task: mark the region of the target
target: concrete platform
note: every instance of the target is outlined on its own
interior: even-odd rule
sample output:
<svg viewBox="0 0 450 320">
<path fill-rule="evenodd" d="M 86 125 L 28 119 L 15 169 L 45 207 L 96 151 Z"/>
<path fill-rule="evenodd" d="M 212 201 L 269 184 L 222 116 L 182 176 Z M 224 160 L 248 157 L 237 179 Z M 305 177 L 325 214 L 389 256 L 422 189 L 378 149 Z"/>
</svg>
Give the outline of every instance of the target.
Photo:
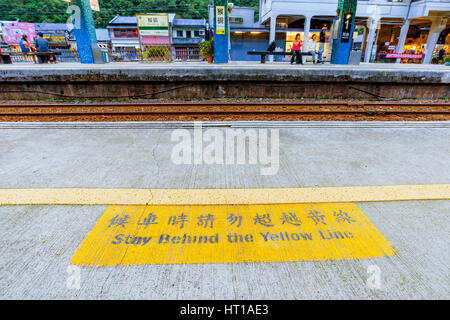
<svg viewBox="0 0 450 320">
<path fill-rule="evenodd" d="M 120 266 L 95 268 L 80 267 L 80 289 L 69 289 L 67 285 L 71 257 L 105 210 L 107 206 L 0 206 L 0 298 L 5 299 L 220 299 L 448 299 L 448 235 L 450 200 L 433 201 L 368 202 L 356 203 L 396 250 L 396 254 L 388 257 L 326 261 L 277 262 Z M 44 124 L 10 123 L 0 124 L 0 140 L 5 151 L 0 154 L 0 189 L 23 188 L 232 188 L 332 187 L 376 185 L 443 184 L 450 183 L 449 154 L 450 123 L 320 123 L 285 123 L 244 122 L 240 123 L 205 123 L 204 127 L 223 131 L 229 128 L 278 128 L 280 140 L 280 166 L 277 175 L 262 176 L 258 165 L 215 165 L 174 164 L 170 157 L 174 143 L 170 137 L 174 129 L 194 129 L 189 123 L 90 124 L 86 123 Z M 381 273 L 381 287 L 374 289 L 367 285 L 373 266 Z"/>
<path fill-rule="evenodd" d="M 86 65 L 75 63 L 62 63 L 54 65 L 22 64 L 2 65 L 0 72 L 0 81 L 16 81 L 20 82 L 39 81 L 71 81 L 76 82 L 101 80 L 106 81 L 156 81 L 160 80 L 169 81 L 251 81 L 255 80 L 262 81 L 318 81 L 325 82 L 329 81 L 380 82 L 385 81 L 407 83 L 450 83 L 450 68 L 443 65 L 402 64 L 364 63 L 358 66 L 324 64 L 318 65 L 311 64 L 299 65 L 292 65 L 288 63 L 269 63 L 265 64 L 245 62 L 232 62 L 228 64 L 210 64 L 202 62 L 149 63 L 127 62 L 92 65 Z"/>
<path fill-rule="evenodd" d="M 442 65 L 363 64 L 359 66 L 321 65 L 308 65 L 300 66 L 283 63 L 266 64 L 235 62 L 224 65 L 191 62 L 193 63 L 113 63 L 101 65 L 87 65 L 62 63 L 55 65 L 36 65 L 22 64 L 4 65 L 0 70 L 0 99 L 31 99 L 55 97 L 68 98 L 83 98 L 96 97 L 103 98 L 132 97 L 140 95 L 150 95 L 167 98 L 199 98 L 230 97 L 237 98 L 243 95 L 247 97 L 305 97 L 314 98 L 318 96 L 325 98 L 366 98 L 370 97 L 438 99 L 450 95 L 450 68 Z"/>
<path fill-rule="evenodd" d="M 397 256 L 359 260 L 316 261 L 273 263 L 206 264 L 121 266 L 94 268 L 80 267 L 80 289 L 69 289 L 66 284 L 72 272 L 68 272 L 71 257 L 78 246 L 95 224 L 106 208 L 102 206 L 32 206 L 0 207 L 1 234 L 0 239 L 0 299 L 256 299 L 445 299 L 449 299 L 448 280 L 448 232 L 450 201 L 416 201 L 412 202 L 366 203 L 358 205 L 396 249 Z M 381 272 L 381 289 L 372 289 L 366 285 L 371 274 L 368 266 L 377 266 Z"/>
</svg>

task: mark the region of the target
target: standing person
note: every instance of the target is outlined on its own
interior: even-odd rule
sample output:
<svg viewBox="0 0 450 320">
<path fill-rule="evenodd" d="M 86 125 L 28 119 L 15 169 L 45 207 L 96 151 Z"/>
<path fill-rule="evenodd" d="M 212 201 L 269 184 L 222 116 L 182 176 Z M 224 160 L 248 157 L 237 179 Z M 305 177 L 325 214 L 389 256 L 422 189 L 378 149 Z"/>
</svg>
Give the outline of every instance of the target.
<svg viewBox="0 0 450 320">
<path fill-rule="evenodd" d="M 326 36 L 327 26 L 324 25 L 319 35 L 319 59 L 318 63 L 323 63 L 322 59 L 321 59 L 325 50 Z"/>
<path fill-rule="evenodd" d="M 38 36 L 35 40 L 36 47 L 38 52 L 47 52 L 49 51 L 48 44 L 48 40 L 43 38 L 43 33 L 40 32 L 36 35 Z M 39 56 L 38 58 L 41 63 L 48 63 L 49 57 L 45 56 Z"/>
<path fill-rule="evenodd" d="M 303 64 L 302 57 L 302 46 L 301 35 L 299 34 L 298 33 L 295 37 L 295 39 L 292 46 L 292 52 L 293 52 L 291 60 L 291 64 L 293 64 L 294 60 L 296 60 L 296 64 Z"/>
<path fill-rule="evenodd" d="M 446 55 L 446 47 L 442 47 L 444 48 L 441 48 L 438 54 L 438 61 L 440 62 L 444 60 L 444 56 Z"/>
</svg>

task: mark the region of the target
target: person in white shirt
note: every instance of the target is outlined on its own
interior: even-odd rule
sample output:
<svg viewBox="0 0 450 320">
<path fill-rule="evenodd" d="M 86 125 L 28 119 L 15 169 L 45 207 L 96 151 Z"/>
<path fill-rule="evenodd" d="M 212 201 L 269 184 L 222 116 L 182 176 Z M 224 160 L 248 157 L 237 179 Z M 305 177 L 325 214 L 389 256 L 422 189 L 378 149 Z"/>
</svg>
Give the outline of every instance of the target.
<svg viewBox="0 0 450 320">
<path fill-rule="evenodd" d="M 313 34 L 308 42 L 308 52 L 312 55 L 313 63 L 316 63 L 316 59 L 317 45 L 316 36 L 317 35 Z M 322 52 L 320 51 L 318 51 L 318 56 L 320 62 L 322 59 Z"/>
</svg>

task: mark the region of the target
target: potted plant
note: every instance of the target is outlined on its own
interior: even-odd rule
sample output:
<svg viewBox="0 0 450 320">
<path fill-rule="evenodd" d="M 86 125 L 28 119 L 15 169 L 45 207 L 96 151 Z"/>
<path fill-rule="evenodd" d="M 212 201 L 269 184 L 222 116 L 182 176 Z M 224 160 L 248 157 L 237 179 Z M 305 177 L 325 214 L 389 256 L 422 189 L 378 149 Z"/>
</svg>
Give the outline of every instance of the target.
<svg viewBox="0 0 450 320">
<path fill-rule="evenodd" d="M 208 63 L 212 63 L 213 62 L 214 50 L 214 44 L 213 40 L 209 41 L 203 40 L 205 41 L 200 42 L 199 45 L 200 51 L 203 58 L 207 60 Z"/>
<path fill-rule="evenodd" d="M 143 53 L 143 57 L 146 59 L 153 61 L 161 61 L 165 60 L 166 53 L 164 48 L 160 47 L 148 47 L 146 51 Z"/>
<path fill-rule="evenodd" d="M 444 61 L 445 65 L 450 66 L 450 55 L 447 55 L 444 59 Z"/>
<path fill-rule="evenodd" d="M 231 14 L 233 9 L 234 5 L 233 3 L 228 3 L 227 10 L 228 8 L 228 13 Z"/>
</svg>

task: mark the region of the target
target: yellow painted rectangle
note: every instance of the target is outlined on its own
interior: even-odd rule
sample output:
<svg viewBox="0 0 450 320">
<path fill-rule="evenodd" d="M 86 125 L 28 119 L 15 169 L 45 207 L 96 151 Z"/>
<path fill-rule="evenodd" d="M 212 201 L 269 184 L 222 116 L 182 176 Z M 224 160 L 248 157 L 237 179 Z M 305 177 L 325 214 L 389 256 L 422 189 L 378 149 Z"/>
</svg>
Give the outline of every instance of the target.
<svg viewBox="0 0 450 320">
<path fill-rule="evenodd" d="M 87 266 L 99 266 L 157 264 L 222 263 L 295 261 L 318 260 L 357 259 L 394 255 L 396 251 L 361 210 L 353 203 L 318 203 L 313 204 L 242 205 L 146 206 L 109 206 L 92 230 L 80 245 L 71 260 L 72 264 Z"/>
</svg>

